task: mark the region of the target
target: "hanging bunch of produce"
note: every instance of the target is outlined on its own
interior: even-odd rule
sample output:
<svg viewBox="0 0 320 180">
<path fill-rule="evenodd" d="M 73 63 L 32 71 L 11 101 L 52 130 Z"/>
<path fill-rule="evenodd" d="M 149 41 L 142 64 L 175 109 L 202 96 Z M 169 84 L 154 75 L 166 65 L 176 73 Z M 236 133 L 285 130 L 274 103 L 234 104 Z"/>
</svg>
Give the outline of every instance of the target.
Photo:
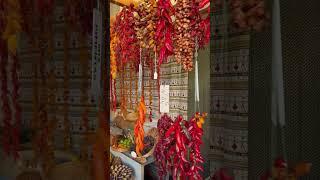
<svg viewBox="0 0 320 180">
<path fill-rule="evenodd" d="M 201 48 L 205 48 L 203 47 L 208 44 L 210 40 L 210 32 L 211 34 L 210 27 L 210 8 L 211 7 L 207 8 L 207 16 L 205 18 L 201 19 L 199 26 L 198 26 L 200 34 L 197 35 L 198 40 L 200 49 Z M 199 4 L 197 12 L 198 12 L 199 15 L 200 13 L 199 11 L 203 8 L 204 8 L 209 5 L 210 5 L 210 0 L 202 0 Z"/>
<path fill-rule="evenodd" d="M 177 117 L 174 122 L 167 114 L 163 115 L 159 121 L 157 126 L 159 134 L 159 140 L 156 146 L 155 153 L 155 157 L 159 172 L 160 179 L 165 178 L 167 174 L 171 173 L 174 179 L 180 178 L 181 179 L 185 179 L 188 177 L 192 179 L 201 179 L 200 171 L 203 171 L 202 165 L 204 161 L 200 151 L 200 146 L 202 143 L 201 138 L 203 134 L 202 125 L 207 114 L 202 114 L 196 113 L 194 117 L 190 121 L 186 121 L 180 116 Z"/>
<path fill-rule="evenodd" d="M 250 30 L 261 31 L 267 26 L 269 21 L 270 21 L 270 15 L 266 10 L 265 0 L 252 0 L 248 1 L 236 0 L 232 0 L 230 1 L 229 2 L 229 7 L 231 15 L 231 23 L 233 27 L 238 29 L 247 31 Z"/>
<path fill-rule="evenodd" d="M 116 46 L 115 50 L 116 54 L 116 59 L 120 70 L 127 62 L 131 62 L 135 65 L 136 71 L 138 71 L 139 62 L 140 56 L 139 58 L 139 53 L 137 53 L 138 48 L 139 50 L 139 45 L 137 37 L 134 29 L 135 25 L 134 15 L 135 9 L 133 4 L 132 4 L 128 7 L 123 7 L 123 8 L 116 17 L 116 19 L 114 23 L 114 31 L 119 40 L 118 42 L 119 42 Z"/>
<path fill-rule="evenodd" d="M 170 1 L 171 0 L 158 0 L 157 3 L 157 11 L 156 15 L 158 18 L 157 17 L 156 30 L 155 36 L 156 44 L 156 51 L 158 55 L 158 65 L 160 65 L 167 60 L 168 57 L 173 54 L 174 48 L 173 41 L 174 25 L 171 17 L 175 14 L 175 10 Z"/>
<path fill-rule="evenodd" d="M 155 42 L 156 22 L 157 22 L 156 9 L 156 4 L 155 0 L 144 0 L 139 4 L 137 10 L 136 8 L 136 13 L 134 13 L 135 21 L 135 27 L 136 35 L 140 42 L 140 47 L 153 51 L 154 50 Z"/>
<path fill-rule="evenodd" d="M 144 148 L 144 130 L 143 125 L 145 121 L 146 113 L 146 107 L 144 102 L 144 98 L 142 95 L 139 105 L 138 109 L 139 115 L 138 119 L 136 122 L 134 129 L 135 144 L 136 148 L 135 150 L 138 156 L 141 156 Z"/>
<path fill-rule="evenodd" d="M 174 48 L 175 60 L 183 65 L 183 69 L 189 71 L 193 70 L 193 57 L 195 45 L 195 41 L 194 40 L 196 35 L 200 34 L 199 29 L 200 14 L 198 12 L 198 8 L 194 0 L 178 0 L 176 6 L 176 11 L 175 18 L 176 16 L 175 25 Z"/>
<path fill-rule="evenodd" d="M 110 68 L 111 76 L 112 80 L 115 80 L 117 76 L 117 64 L 116 51 L 116 47 L 119 42 L 117 35 L 117 32 L 116 34 L 115 30 L 111 24 L 110 31 Z"/>
</svg>

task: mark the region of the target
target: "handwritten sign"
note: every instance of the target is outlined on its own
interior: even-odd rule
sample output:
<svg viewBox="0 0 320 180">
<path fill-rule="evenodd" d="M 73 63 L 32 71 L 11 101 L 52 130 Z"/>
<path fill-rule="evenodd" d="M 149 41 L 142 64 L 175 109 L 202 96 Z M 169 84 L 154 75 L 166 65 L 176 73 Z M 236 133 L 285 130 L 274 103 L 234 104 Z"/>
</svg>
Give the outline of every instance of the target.
<svg viewBox="0 0 320 180">
<path fill-rule="evenodd" d="M 160 112 L 163 113 L 169 113 L 169 85 L 161 85 L 160 88 Z"/>
</svg>

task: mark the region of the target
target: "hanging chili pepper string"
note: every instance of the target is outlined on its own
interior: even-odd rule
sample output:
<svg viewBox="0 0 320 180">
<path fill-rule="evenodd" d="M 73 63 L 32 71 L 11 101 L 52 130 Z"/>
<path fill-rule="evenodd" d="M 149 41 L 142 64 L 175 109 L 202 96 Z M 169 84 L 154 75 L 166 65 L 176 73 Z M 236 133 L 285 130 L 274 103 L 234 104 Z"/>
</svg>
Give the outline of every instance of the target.
<svg viewBox="0 0 320 180">
<path fill-rule="evenodd" d="M 3 121 L 4 125 L 2 138 L 4 151 L 8 156 L 10 155 L 11 147 L 10 148 L 11 140 L 11 123 L 12 119 L 11 114 L 12 114 L 11 109 L 9 103 L 9 98 L 8 96 L 9 92 L 7 84 L 8 82 L 7 74 L 8 58 L 7 52 L 5 52 L 5 49 L 3 53 L 2 53 L 0 57 L 1 62 L 0 66 L 1 70 L 1 91 L 2 107 Z M 0 40 L 1 48 L 2 48 L 6 48 L 6 42 L 2 40 Z"/>
<path fill-rule="evenodd" d="M 21 117 L 21 107 L 19 102 L 18 101 L 20 96 L 19 94 L 20 86 L 18 76 L 19 63 L 18 59 L 16 55 L 11 55 L 13 62 L 11 71 L 11 75 L 13 84 L 12 99 L 13 107 L 14 105 L 15 114 L 14 116 L 15 120 L 13 128 L 13 155 L 15 160 L 20 157 L 18 153 L 20 144 L 20 137 Z"/>
</svg>

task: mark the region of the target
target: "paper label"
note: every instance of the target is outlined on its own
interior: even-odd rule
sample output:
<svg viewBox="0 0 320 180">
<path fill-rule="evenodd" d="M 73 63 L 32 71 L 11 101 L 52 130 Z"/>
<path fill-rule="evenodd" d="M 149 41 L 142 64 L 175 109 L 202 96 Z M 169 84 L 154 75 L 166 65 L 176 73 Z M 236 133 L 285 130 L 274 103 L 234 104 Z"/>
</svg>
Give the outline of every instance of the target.
<svg viewBox="0 0 320 180">
<path fill-rule="evenodd" d="M 163 113 L 169 113 L 169 85 L 160 85 L 160 112 Z"/>
<path fill-rule="evenodd" d="M 158 76 L 157 72 L 155 72 L 154 75 L 154 80 L 157 80 Z"/>
</svg>

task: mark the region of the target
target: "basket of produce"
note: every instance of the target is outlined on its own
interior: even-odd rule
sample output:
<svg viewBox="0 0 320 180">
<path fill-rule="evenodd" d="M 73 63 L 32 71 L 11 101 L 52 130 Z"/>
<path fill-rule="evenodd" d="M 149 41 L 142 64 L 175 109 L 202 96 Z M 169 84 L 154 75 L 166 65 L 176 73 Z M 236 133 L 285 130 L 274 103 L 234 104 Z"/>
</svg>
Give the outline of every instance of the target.
<svg viewBox="0 0 320 180">
<path fill-rule="evenodd" d="M 139 158 L 135 152 L 134 153 L 135 149 L 135 144 L 132 145 L 130 149 L 132 152 L 131 154 L 134 159 L 140 163 L 145 164 L 147 160 L 146 159 L 151 156 L 152 156 L 156 145 L 158 140 L 158 133 L 156 128 L 152 128 L 147 132 L 145 137 L 144 138 L 143 142 L 144 146 L 144 148 L 141 154 L 143 155 L 141 156 Z"/>
<path fill-rule="evenodd" d="M 135 122 L 134 121 L 130 121 L 126 120 L 121 116 L 117 116 L 113 121 L 114 125 L 119 128 L 124 129 L 133 129 L 135 124 Z"/>
<path fill-rule="evenodd" d="M 125 152 L 129 151 L 130 148 L 132 144 L 133 144 L 131 139 L 125 136 L 121 135 L 116 135 L 118 136 L 114 136 L 111 142 L 112 143 L 111 145 L 111 149 L 118 152 Z"/>
<path fill-rule="evenodd" d="M 142 157 L 146 158 L 152 155 L 153 155 L 154 150 L 158 140 L 158 132 L 157 128 L 153 128 L 151 129 L 150 129 L 146 135 L 146 137 L 144 139 L 145 147 L 142 153 Z"/>
<path fill-rule="evenodd" d="M 130 121 L 133 122 L 137 121 L 138 117 L 138 113 L 134 112 L 131 112 L 127 114 L 125 118 L 126 121 Z"/>
</svg>

